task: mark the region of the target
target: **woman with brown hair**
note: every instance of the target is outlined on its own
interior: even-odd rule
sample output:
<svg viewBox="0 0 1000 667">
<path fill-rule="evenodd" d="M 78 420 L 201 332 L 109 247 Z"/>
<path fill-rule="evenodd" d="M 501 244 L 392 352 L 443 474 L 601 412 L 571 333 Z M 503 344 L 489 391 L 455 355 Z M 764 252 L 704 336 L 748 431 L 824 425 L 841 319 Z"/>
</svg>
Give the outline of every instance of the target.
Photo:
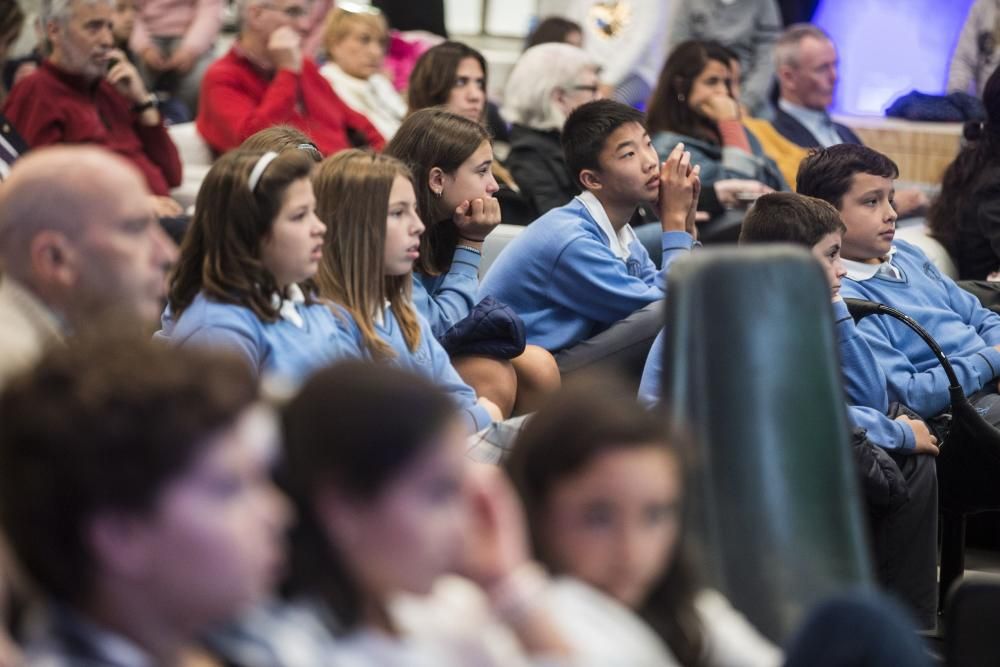
<svg viewBox="0 0 1000 667">
<path fill-rule="evenodd" d="M 196 211 L 180 249 L 180 257 L 170 280 L 168 306 L 159 336 L 176 345 L 203 345 L 224 347 L 239 353 L 257 375 L 272 375 L 296 383 L 317 368 L 343 356 L 357 356 L 358 350 L 347 316 L 335 316 L 330 304 L 318 303 L 312 281 L 323 255 L 325 226 L 317 217 L 310 176 L 315 162 L 306 151 L 267 152 L 238 150 L 223 155 L 209 170 L 194 206 Z"/>
<path fill-rule="evenodd" d="M 362 352 L 376 361 L 385 361 L 428 377 L 450 394 L 462 410 L 469 432 L 479 431 L 504 416 L 488 398 L 477 398 L 476 392 L 461 379 L 431 329 L 411 300 L 413 266 L 420 254 L 420 238 L 425 228 L 419 217 L 410 172 L 405 165 L 395 159 L 358 150 L 349 150 L 330 157 L 321 164 L 314 178 L 318 214 L 328 228 L 325 250 L 317 276 L 320 294 L 343 307 L 350 313 L 358 330 L 358 345 Z"/>
<path fill-rule="evenodd" d="M 740 105 L 733 95 L 733 78 L 730 63 L 731 52 L 716 42 L 691 40 L 678 45 L 667 59 L 648 105 L 647 124 L 658 154 L 664 160 L 677 143 L 682 143 L 692 155 L 692 163 L 701 166 L 702 192 L 698 208 L 714 214 L 728 208 L 744 207 L 757 196 L 773 190 L 789 190 L 776 164 L 764 153 L 759 141 L 742 125 Z"/>
<path fill-rule="evenodd" d="M 479 300 L 479 267 L 484 239 L 500 221 L 500 206 L 494 196 L 499 188 L 492 172 L 493 156 L 489 135 L 479 123 L 438 108 L 429 108 L 413 112 L 404 122 L 385 152 L 405 162 L 413 172 L 418 208 L 427 228 L 420 241 L 420 255 L 414 266 L 414 305 L 429 320 L 433 334 L 439 338 L 456 323 L 469 315 Z M 552 355 L 537 346 L 527 346 L 524 353 L 509 362 L 481 356 L 464 356 L 455 359 L 455 368 L 479 393 L 497 403 L 505 414 L 532 411 L 542 396 L 559 387 L 559 373 Z"/>
<path fill-rule="evenodd" d="M 408 91 L 409 114 L 422 109 L 438 106 L 485 126 L 493 136 L 501 140 L 507 140 L 508 129 L 495 106 L 489 103 L 487 96 L 488 87 L 487 64 L 481 53 L 460 42 L 445 42 L 430 49 L 421 56 L 411 73 Z M 535 217 L 533 209 L 521 196 L 519 187 L 512 175 L 501 163 L 495 161 L 491 168 L 500 188 L 496 194 L 506 224 L 528 225 Z"/>
</svg>

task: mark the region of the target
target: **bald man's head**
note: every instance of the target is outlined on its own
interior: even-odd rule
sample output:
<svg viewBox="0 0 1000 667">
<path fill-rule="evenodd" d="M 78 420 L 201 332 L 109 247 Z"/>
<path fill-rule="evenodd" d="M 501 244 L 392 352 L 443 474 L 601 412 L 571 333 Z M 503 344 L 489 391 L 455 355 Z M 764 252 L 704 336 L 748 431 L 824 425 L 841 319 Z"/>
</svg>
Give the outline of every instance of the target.
<svg viewBox="0 0 1000 667">
<path fill-rule="evenodd" d="M 0 258 L 6 274 L 24 284 L 57 311 L 77 316 L 114 306 L 144 318 L 156 317 L 163 291 L 165 266 L 172 260 L 175 250 L 154 219 L 149 189 L 142 175 L 127 161 L 101 148 L 78 146 L 61 146 L 35 150 L 16 162 L 8 178 L 0 187 Z"/>
</svg>

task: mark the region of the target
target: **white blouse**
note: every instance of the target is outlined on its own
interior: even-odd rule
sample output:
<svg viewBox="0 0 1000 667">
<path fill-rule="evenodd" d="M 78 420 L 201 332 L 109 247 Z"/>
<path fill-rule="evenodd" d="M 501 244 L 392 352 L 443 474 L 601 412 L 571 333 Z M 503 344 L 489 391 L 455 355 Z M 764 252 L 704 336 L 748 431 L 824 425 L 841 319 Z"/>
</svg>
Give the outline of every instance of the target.
<svg viewBox="0 0 1000 667">
<path fill-rule="evenodd" d="M 349 107 L 367 117 L 387 142 L 396 132 L 407 112 L 407 105 L 386 76 L 380 73 L 372 75 L 369 79 L 360 79 L 347 74 L 336 63 L 328 62 L 321 67 L 320 72 L 330 83 L 335 92 Z"/>
</svg>

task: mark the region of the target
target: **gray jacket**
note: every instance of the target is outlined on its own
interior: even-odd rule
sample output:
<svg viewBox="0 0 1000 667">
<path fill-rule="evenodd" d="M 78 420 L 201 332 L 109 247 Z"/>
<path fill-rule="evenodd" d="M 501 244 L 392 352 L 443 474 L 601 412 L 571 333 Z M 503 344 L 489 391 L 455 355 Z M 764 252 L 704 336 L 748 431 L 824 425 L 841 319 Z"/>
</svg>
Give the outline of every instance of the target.
<svg viewBox="0 0 1000 667">
<path fill-rule="evenodd" d="M 986 81 L 1000 63 L 1000 0 L 976 0 L 970 9 L 952 57 L 947 84 L 947 92 L 964 92 L 974 94 L 981 97 Z"/>
</svg>

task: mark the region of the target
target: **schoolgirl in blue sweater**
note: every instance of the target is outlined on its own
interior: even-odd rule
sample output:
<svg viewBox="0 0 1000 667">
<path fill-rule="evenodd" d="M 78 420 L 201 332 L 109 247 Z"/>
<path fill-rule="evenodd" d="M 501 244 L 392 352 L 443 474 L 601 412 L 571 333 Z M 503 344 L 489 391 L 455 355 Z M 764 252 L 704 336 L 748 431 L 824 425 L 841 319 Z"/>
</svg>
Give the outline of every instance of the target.
<svg viewBox="0 0 1000 667">
<path fill-rule="evenodd" d="M 495 196 L 499 188 L 490 167 L 495 163 L 489 133 L 478 123 L 439 108 L 417 110 L 406 118 L 384 152 L 408 165 L 413 173 L 419 213 L 428 227 L 421 239 L 421 254 L 414 266 L 413 304 L 430 323 L 434 335 L 440 339 L 455 323 L 467 317 L 478 301 L 489 294 L 479 294 L 479 272 L 483 242 L 501 221 L 501 208 Z M 504 414 L 529 412 L 537 408 L 541 399 L 560 387 L 560 376 L 552 354 L 538 346 L 528 345 L 523 353 L 509 362 L 480 356 L 455 356 L 452 363 L 466 381 L 500 406 Z"/>
<path fill-rule="evenodd" d="M 312 371 L 337 359 L 359 355 L 346 314 L 335 315 L 330 305 L 318 302 L 311 282 L 323 252 L 324 225 L 315 215 L 315 200 L 309 176 L 315 161 L 304 151 L 269 152 L 238 150 L 226 154 L 212 166 L 198 194 L 194 219 L 181 247 L 180 258 L 171 279 L 167 307 L 157 336 L 176 345 L 206 345 L 223 347 L 241 356 L 256 374 L 274 376 L 295 385 Z"/>
<path fill-rule="evenodd" d="M 330 227 L 317 279 L 321 295 L 344 307 L 352 317 L 356 341 L 363 354 L 376 361 L 388 362 L 430 378 L 449 393 L 461 408 L 470 432 L 481 430 L 502 416 L 496 405 L 484 398 L 477 398 L 476 392 L 461 379 L 435 337 L 428 321 L 414 307 L 411 295 L 413 265 L 420 255 L 420 237 L 425 228 L 418 214 L 410 171 L 396 159 L 351 149 L 328 158 L 320 166 L 314 178 L 320 218 Z"/>
</svg>

